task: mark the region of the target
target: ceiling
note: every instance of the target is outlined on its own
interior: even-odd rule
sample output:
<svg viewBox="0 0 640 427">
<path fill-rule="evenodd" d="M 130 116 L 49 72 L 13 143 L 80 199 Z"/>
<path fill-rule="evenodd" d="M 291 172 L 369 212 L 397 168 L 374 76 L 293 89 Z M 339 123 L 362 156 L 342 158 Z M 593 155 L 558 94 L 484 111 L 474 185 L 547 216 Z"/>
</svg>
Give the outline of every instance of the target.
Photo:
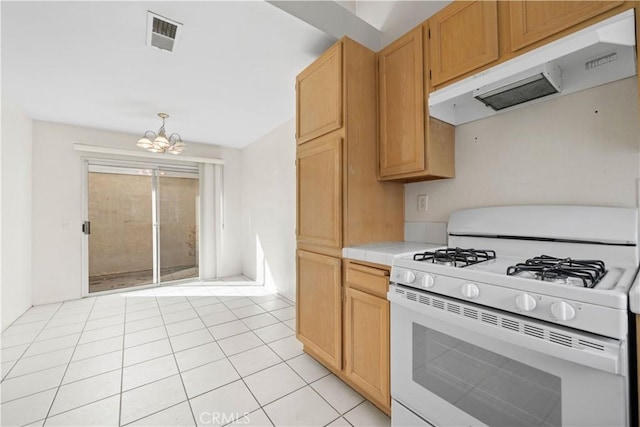
<svg viewBox="0 0 640 427">
<path fill-rule="evenodd" d="M 41 120 L 137 134 L 158 129 L 161 123 L 155 114 L 162 111 L 170 114 L 166 127 L 168 132 L 179 132 L 185 142 L 198 142 L 238 148 L 247 146 L 295 115 L 295 76 L 335 41 L 334 37 L 266 2 L 260 1 L 183 1 L 69 2 L 47 1 L 35 2 L 1 1 L 2 91 L 16 101 L 31 118 Z M 381 31 L 382 38 L 397 37 L 449 2 L 359 1 L 341 3 L 351 12 Z M 182 35 L 173 53 L 146 46 L 147 10 L 183 24 Z"/>
</svg>

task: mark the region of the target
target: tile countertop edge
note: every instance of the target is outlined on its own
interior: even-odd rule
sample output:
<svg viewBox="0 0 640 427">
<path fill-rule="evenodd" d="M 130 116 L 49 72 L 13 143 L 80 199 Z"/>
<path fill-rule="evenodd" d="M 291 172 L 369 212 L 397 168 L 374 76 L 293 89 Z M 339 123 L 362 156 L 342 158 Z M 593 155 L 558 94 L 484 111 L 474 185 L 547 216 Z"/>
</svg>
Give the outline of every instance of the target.
<svg viewBox="0 0 640 427">
<path fill-rule="evenodd" d="M 445 246 L 441 244 L 412 242 L 402 241 L 396 242 L 387 242 L 373 243 L 351 247 L 343 248 L 342 253 L 343 257 L 354 260 L 368 262 L 387 266 L 391 266 L 392 262 L 395 257 L 412 254 L 418 252 L 422 252 Z"/>
<path fill-rule="evenodd" d="M 630 311 L 636 314 L 640 315 L 640 273 L 637 274 L 632 287 L 629 293 L 629 305 Z"/>
</svg>

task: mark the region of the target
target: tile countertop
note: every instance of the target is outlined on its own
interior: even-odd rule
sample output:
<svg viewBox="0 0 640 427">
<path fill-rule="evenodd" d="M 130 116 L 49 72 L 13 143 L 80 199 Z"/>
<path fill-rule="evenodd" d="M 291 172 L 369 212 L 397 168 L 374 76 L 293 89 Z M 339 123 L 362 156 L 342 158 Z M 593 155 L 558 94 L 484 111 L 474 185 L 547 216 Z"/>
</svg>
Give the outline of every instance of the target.
<svg viewBox="0 0 640 427">
<path fill-rule="evenodd" d="M 442 244 L 422 243 L 398 241 L 396 242 L 389 242 L 373 243 L 357 246 L 343 248 L 342 253 L 343 257 L 355 260 L 362 261 L 384 265 L 391 266 L 393 259 L 398 256 L 409 255 L 416 252 L 425 251 L 446 246 Z"/>
<path fill-rule="evenodd" d="M 629 307 L 632 312 L 636 314 L 640 314 L 640 272 L 636 277 L 633 285 L 629 293 Z"/>
</svg>

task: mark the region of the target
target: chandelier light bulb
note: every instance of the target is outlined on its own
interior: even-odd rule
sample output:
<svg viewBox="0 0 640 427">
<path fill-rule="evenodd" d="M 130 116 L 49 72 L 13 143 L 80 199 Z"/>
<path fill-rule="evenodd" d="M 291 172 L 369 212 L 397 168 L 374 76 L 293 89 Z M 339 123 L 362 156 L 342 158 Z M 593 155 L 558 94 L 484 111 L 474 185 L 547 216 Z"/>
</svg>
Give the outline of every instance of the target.
<svg viewBox="0 0 640 427">
<path fill-rule="evenodd" d="M 161 148 L 165 148 L 170 146 L 170 144 L 167 138 L 161 134 L 155 138 L 153 142 L 154 144 L 155 145 Z"/>
<path fill-rule="evenodd" d="M 154 146 L 153 145 L 152 141 L 145 137 L 143 137 L 139 139 L 136 145 L 141 148 L 146 149 L 152 148 Z"/>
</svg>

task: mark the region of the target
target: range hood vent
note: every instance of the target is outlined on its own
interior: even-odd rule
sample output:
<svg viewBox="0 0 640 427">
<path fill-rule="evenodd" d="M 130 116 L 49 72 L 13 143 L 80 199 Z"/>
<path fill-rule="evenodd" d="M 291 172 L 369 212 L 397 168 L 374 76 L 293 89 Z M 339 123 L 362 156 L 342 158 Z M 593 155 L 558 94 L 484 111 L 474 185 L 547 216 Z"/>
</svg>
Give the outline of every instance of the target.
<svg viewBox="0 0 640 427">
<path fill-rule="evenodd" d="M 430 116 L 454 125 L 459 125 L 527 105 L 636 75 L 634 10 L 631 9 L 524 54 L 433 92 L 428 97 Z"/>
<path fill-rule="evenodd" d="M 529 71 L 526 76 L 519 76 L 510 80 L 517 80 L 512 83 L 505 81 L 478 89 L 474 90 L 474 98 L 480 101 L 495 111 L 497 111 L 527 102 L 557 93 L 561 92 L 561 70 L 557 67 L 553 67 L 547 63 L 541 67 L 537 67 Z M 493 86 L 499 86 L 494 89 Z"/>
<path fill-rule="evenodd" d="M 171 52 L 175 51 L 176 44 L 181 33 L 182 24 L 163 17 L 148 10 L 147 23 L 147 45 Z"/>
</svg>

